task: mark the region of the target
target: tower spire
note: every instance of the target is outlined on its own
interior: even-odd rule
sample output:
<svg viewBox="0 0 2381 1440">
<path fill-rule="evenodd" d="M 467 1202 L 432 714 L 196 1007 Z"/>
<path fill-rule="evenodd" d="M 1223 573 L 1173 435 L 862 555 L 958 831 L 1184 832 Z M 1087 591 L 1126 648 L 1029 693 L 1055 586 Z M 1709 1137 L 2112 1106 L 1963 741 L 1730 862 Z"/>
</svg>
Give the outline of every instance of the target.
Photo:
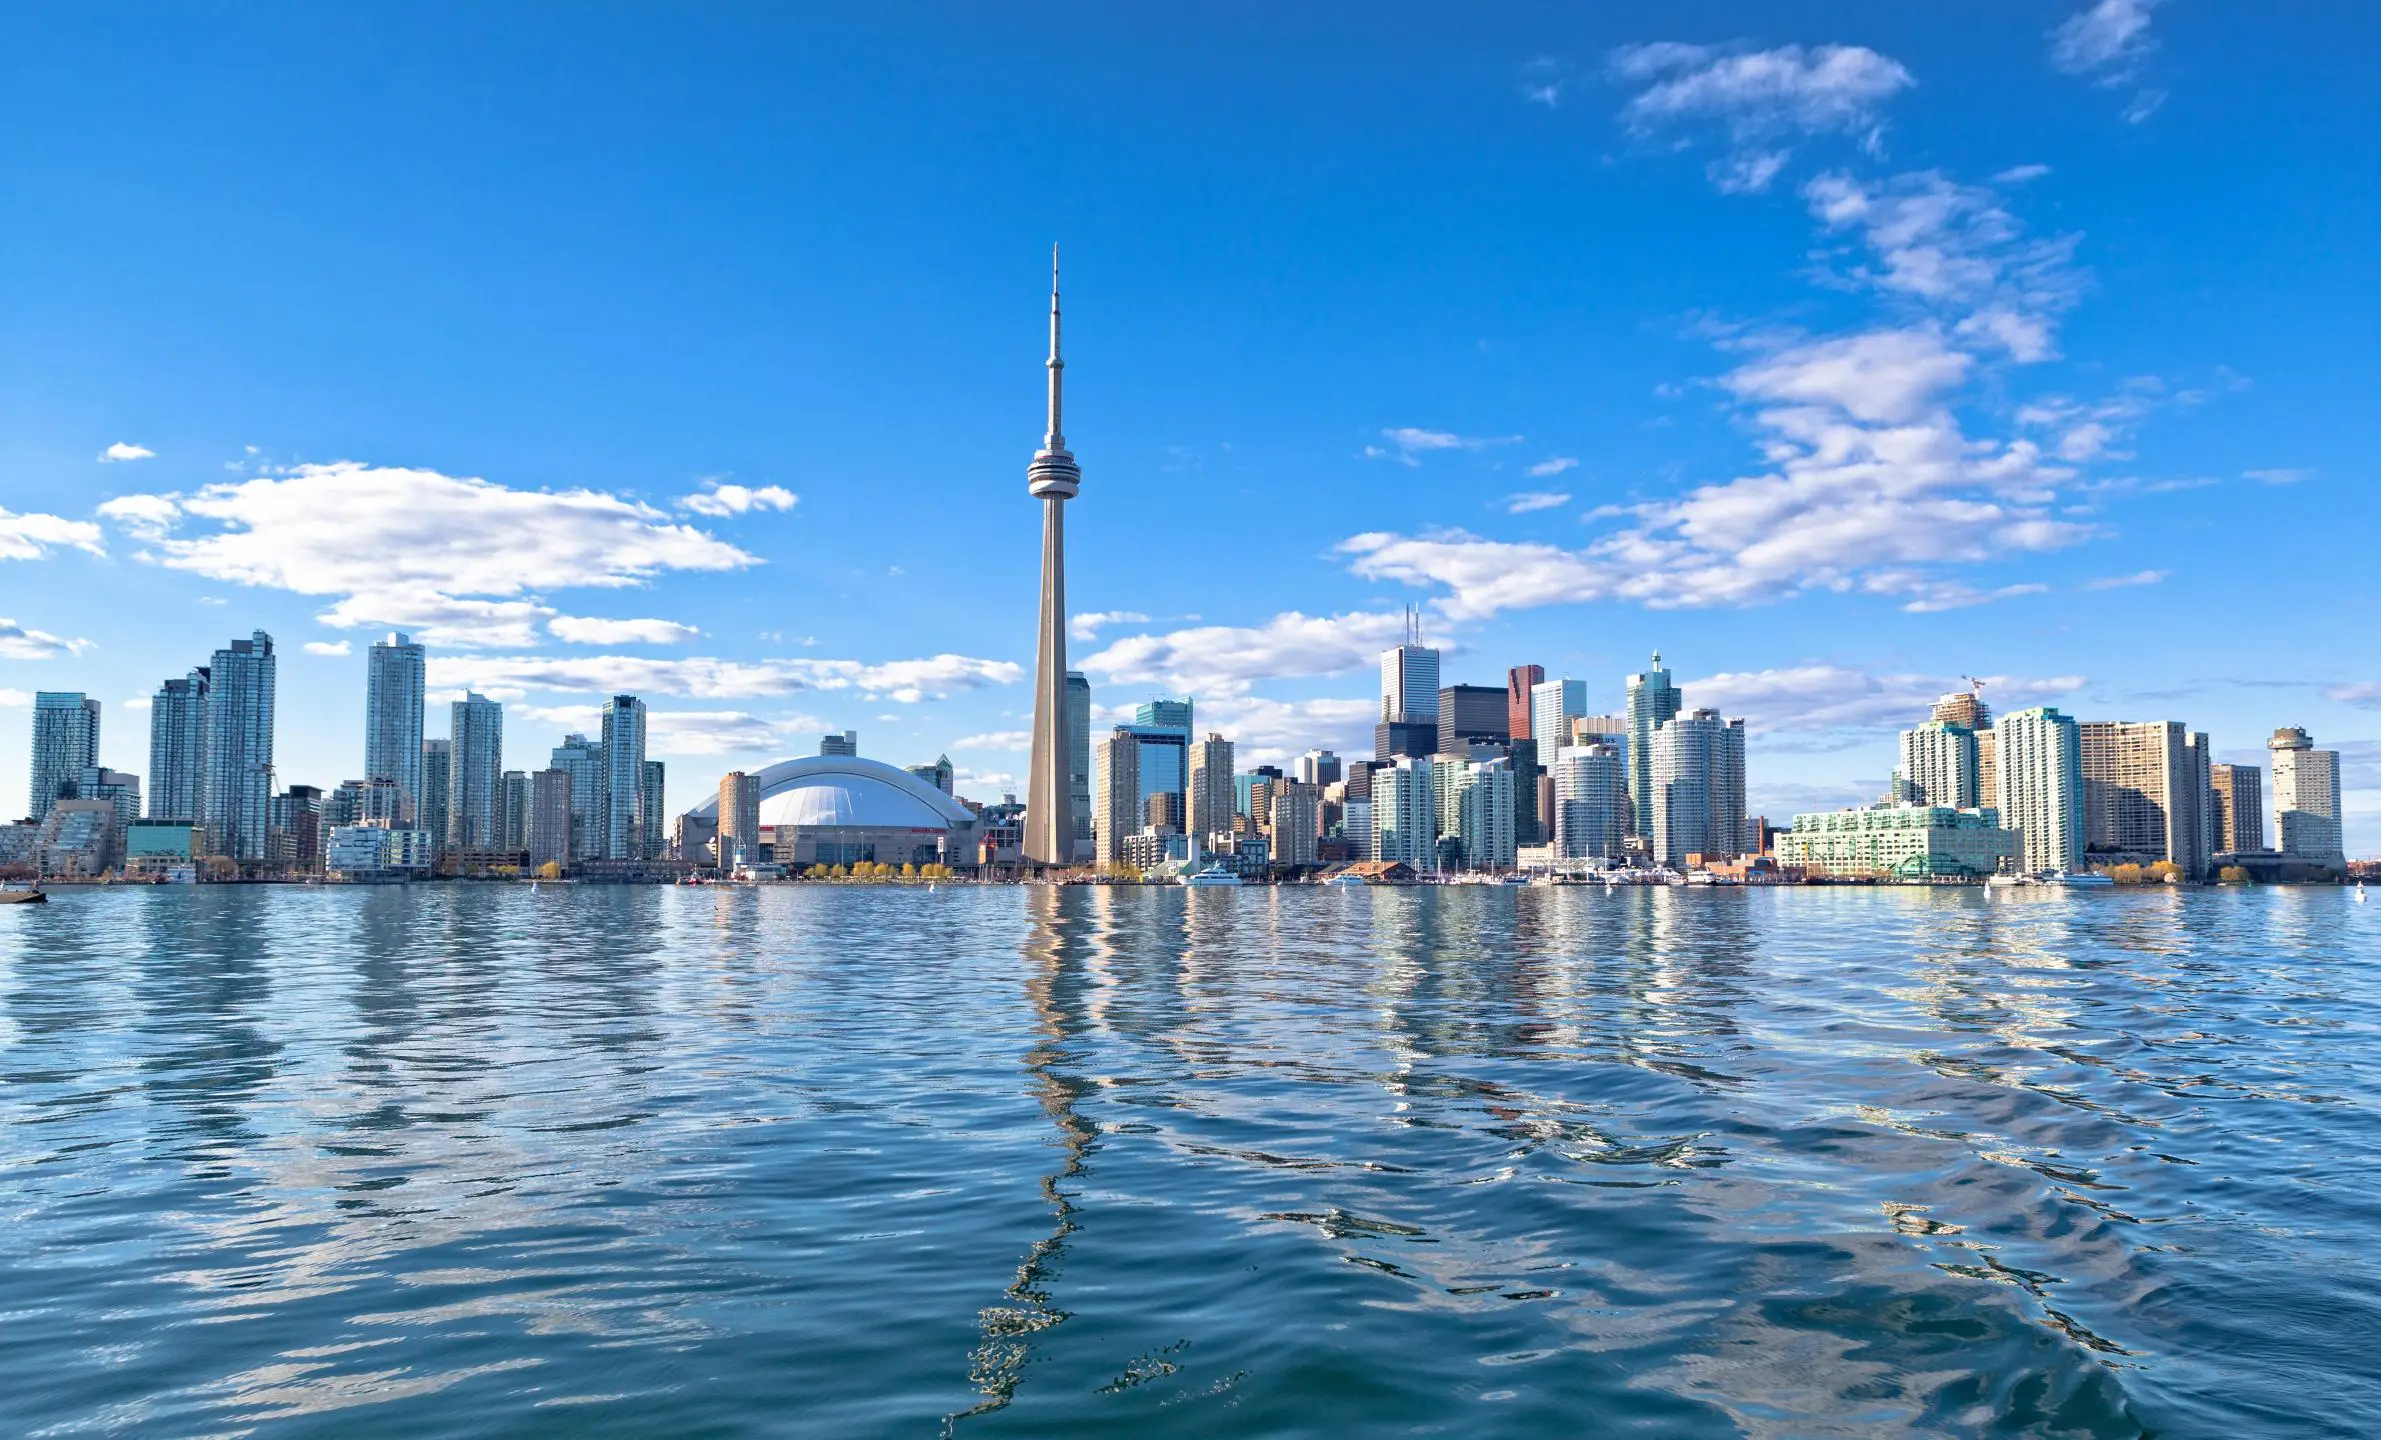
<svg viewBox="0 0 2381 1440">
<path fill-rule="evenodd" d="M 1047 362 L 1049 390 L 1049 415 L 1045 449 L 1065 450 L 1065 442 L 1061 423 L 1063 374 L 1064 364 L 1061 353 L 1061 323 L 1059 247 L 1054 243 L 1052 258 L 1052 284 L 1050 314 L 1050 353 Z"/>
</svg>

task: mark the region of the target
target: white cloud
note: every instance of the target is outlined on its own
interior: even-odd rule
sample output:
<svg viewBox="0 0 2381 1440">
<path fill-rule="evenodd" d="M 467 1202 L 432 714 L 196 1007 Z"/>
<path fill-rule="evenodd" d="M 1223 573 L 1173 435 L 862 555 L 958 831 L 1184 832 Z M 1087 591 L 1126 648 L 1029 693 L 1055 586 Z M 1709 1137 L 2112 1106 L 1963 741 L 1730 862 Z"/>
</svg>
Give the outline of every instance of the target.
<svg viewBox="0 0 2381 1440">
<path fill-rule="evenodd" d="M 1250 696 L 1236 696 L 1200 701 L 1197 718 L 1201 730 L 1218 732 L 1235 743 L 1234 766 L 1244 770 L 1259 764 L 1282 764 L 1311 748 L 1331 749 L 1343 756 L 1371 755 L 1378 702 L 1367 699 L 1332 698 L 1289 700 Z"/>
<path fill-rule="evenodd" d="M 69 547 L 104 556 L 105 552 L 100 527 L 88 521 L 75 521 L 43 513 L 19 514 L 0 507 L 0 561 L 42 559 L 51 549 Z"/>
<path fill-rule="evenodd" d="M 1709 169 L 1716 184 L 1733 193 L 1765 190 L 1790 159 L 1790 150 L 1771 141 L 1832 132 L 1852 135 L 1873 151 L 1881 145 L 1883 103 L 1916 82 L 1903 65 L 1864 46 L 1787 46 L 1757 51 L 1663 42 L 1626 47 L 1613 53 L 1610 67 L 1619 79 L 1644 87 L 1623 106 L 1623 120 L 1641 136 L 1680 124 L 1709 123 L 1724 129 L 1735 153 Z"/>
<path fill-rule="evenodd" d="M 627 644 L 667 645 L 688 643 L 704 633 L 695 627 L 661 619 L 614 619 L 557 615 L 547 621 L 547 628 L 556 638 L 567 643 L 596 645 Z"/>
<path fill-rule="evenodd" d="M 1941 335 L 1929 327 L 1877 330 L 1797 345 L 1744 365 L 1726 377 L 1723 383 L 1741 397 L 1756 401 L 1837 407 L 1856 421 L 1903 425 L 1926 417 L 1940 402 L 1942 396 L 1965 381 L 1973 358 L 1948 346 Z"/>
<path fill-rule="evenodd" d="M 1518 435 L 1489 437 L 1465 436 L 1451 432 L 1429 430 L 1413 427 L 1395 427 L 1381 431 L 1395 450 L 1368 445 L 1364 452 L 1367 458 L 1392 458 L 1408 466 L 1418 466 L 1422 454 L 1445 451 L 1479 451 L 1495 446 L 1520 442 L 1525 437 Z"/>
<path fill-rule="evenodd" d="M 2022 184 L 2049 175 L 2053 168 L 2046 164 L 2028 163 L 2007 168 L 1992 177 L 1993 183 L 2004 185 Z"/>
<path fill-rule="evenodd" d="M 983 733 L 965 736 L 951 742 L 951 748 L 955 750 L 1022 752 L 1030 749 L 1031 733 L 1024 730 L 1009 730 Z"/>
<path fill-rule="evenodd" d="M 1577 467 L 1580 462 L 1574 457 L 1555 455 L 1528 467 L 1526 473 L 1533 478 L 1547 478 Z"/>
<path fill-rule="evenodd" d="M 1568 493 L 1548 492 L 1521 492 L 1504 497 L 1502 503 L 1507 513 L 1517 515 L 1561 507 L 1570 503 L 1573 497 Z"/>
<path fill-rule="evenodd" d="M 343 463 L 300 466 L 283 475 L 208 486 L 192 495 L 127 496 L 107 503 L 100 512 L 146 543 L 142 558 L 207 577 L 337 599 L 318 619 L 335 628 L 404 627 L 433 645 L 514 647 L 534 644 L 537 626 L 555 613 L 534 596 L 546 589 L 628 587 L 673 570 L 720 571 L 752 566 L 758 558 L 643 504 L 594 490 L 530 491 L 430 471 Z"/>
<path fill-rule="evenodd" d="M 710 517 L 726 517 L 756 510 L 792 510 L 798 502 L 799 496 L 779 486 L 751 487 L 705 481 L 705 490 L 681 498 L 677 503 L 684 510 Z"/>
<path fill-rule="evenodd" d="M 50 633 L 21 626 L 12 620 L 0 619 L 0 659 L 19 660 L 41 660 L 51 658 L 61 653 L 80 654 L 92 648 L 91 642 L 81 639 L 68 639 Z"/>
<path fill-rule="evenodd" d="M 1087 643 L 1095 641 L 1100 630 L 1108 625 L 1141 624 L 1150 623 L 1151 616 L 1135 611 L 1080 612 L 1071 618 L 1069 625 L 1070 638 Z"/>
<path fill-rule="evenodd" d="M 2099 0 L 2088 9 L 2070 17 L 2051 32 L 2051 61 L 2056 68 L 2071 74 L 2111 71 L 2103 83 L 2119 82 L 2132 74 L 2151 43 L 2148 35 L 2151 13 L 2159 0 Z"/>
<path fill-rule="evenodd" d="M 1726 672 L 1681 684 L 1687 706 L 1716 708 L 1726 715 L 1743 716 L 1756 733 L 1907 729 L 1927 720 L 1937 697 L 1965 687 L 1964 678 L 1903 673 L 1879 675 L 1859 669 L 1825 663 L 1752 672 Z M 1987 699 L 1998 711 L 2049 702 L 2081 689 L 2088 681 L 2079 675 L 2032 678 L 1995 676 L 1983 677 Z"/>
<path fill-rule="evenodd" d="M 747 662 L 708 657 L 662 658 L 621 655 L 484 657 L 433 654 L 429 662 L 430 683 L 438 688 L 475 690 L 502 699 L 533 692 L 667 694 L 703 699 L 747 699 L 813 691 L 854 691 L 865 697 L 910 703 L 1023 679 L 1022 669 L 1012 662 L 984 660 L 949 654 L 877 664 L 841 660 L 775 659 Z"/>
<path fill-rule="evenodd" d="M 2088 581 L 2084 589 L 2096 591 L 2156 585 L 2168 578 L 2170 572 L 2165 570 L 2146 569 L 2129 575 L 2098 578 Z"/>
<path fill-rule="evenodd" d="M 20 709 L 31 707 L 34 699 L 32 692 L 10 688 L 0 688 L 0 708 Z"/>
<path fill-rule="evenodd" d="M 1281 613 L 1260 627 L 1203 626 L 1163 634 L 1127 637 L 1080 661 L 1079 667 L 1121 685 L 1157 684 L 1173 692 L 1197 694 L 1206 705 L 1214 698 L 1242 695 L 1260 681 L 1340 674 L 1377 664 L 1380 651 L 1399 642 L 1404 624 L 1402 615 L 1358 613 L 1313 617 L 1294 611 Z"/>
<path fill-rule="evenodd" d="M 150 711 L 153 707 L 153 699 L 148 696 L 135 696 L 119 702 L 119 707 L 127 711 L 142 712 Z"/>
<path fill-rule="evenodd" d="M 821 722 L 805 714 L 771 718 L 740 711 L 671 711 L 647 709 L 648 752 L 658 757 L 701 756 L 728 754 L 782 754 L 810 732 L 821 730 Z M 540 707 L 514 704 L 507 707 L 507 717 L 516 738 L 532 727 L 557 733 L 599 734 L 602 710 L 596 705 Z"/>
<path fill-rule="evenodd" d="M 119 441 L 109 445 L 96 457 L 100 463 L 112 463 L 133 461 L 154 458 L 155 451 L 142 446 Z"/>
<path fill-rule="evenodd" d="M 343 657 L 351 654 L 350 642 L 344 640 L 330 642 L 314 641 L 305 642 L 302 647 L 304 652 L 312 655 L 328 657 Z"/>
<path fill-rule="evenodd" d="M 2298 484 L 2312 477 L 2313 470 L 2301 468 L 2269 468 L 2244 471 L 2244 477 L 2274 486 Z"/>
</svg>

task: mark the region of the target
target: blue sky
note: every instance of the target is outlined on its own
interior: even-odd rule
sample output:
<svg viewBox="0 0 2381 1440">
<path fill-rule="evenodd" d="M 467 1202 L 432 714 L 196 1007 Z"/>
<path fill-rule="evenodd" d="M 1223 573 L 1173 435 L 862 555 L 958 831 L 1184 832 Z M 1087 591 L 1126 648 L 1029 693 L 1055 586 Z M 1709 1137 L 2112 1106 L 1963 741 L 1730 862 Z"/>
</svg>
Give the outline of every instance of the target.
<svg viewBox="0 0 2381 1440">
<path fill-rule="evenodd" d="M 1491 684 L 1522 660 L 1586 679 L 1599 704 L 1658 646 L 1696 702 L 1751 718 L 1753 803 L 1774 814 L 1873 795 L 1928 697 L 1976 674 L 1997 706 L 2049 700 L 2087 718 L 2183 719 L 2248 757 L 2285 722 L 2349 752 L 2351 850 L 2381 847 L 2381 676 L 2368 651 L 2376 199 L 2376 20 L 2357 7 L 2064 0 L 1955 16 L 1909 5 L 1370 7 L 1046 7 L 1030 24 L 977 7 L 476 9 L 18 12 L 0 74 L 0 618 L 0 754 L 22 754 L 29 691 L 83 688 L 106 703 L 106 759 L 145 771 L 146 714 L 127 704 L 254 627 L 281 643 L 281 780 L 332 786 L 360 765 L 364 646 L 394 624 L 432 643 L 434 688 L 506 699 L 508 764 L 532 767 L 614 687 L 646 695 L 679 807 L 729 767 L 812 750 L 820 728 L 858 728 L 864 752 L 906 763 L 947 750 L 979 796 L 1021 781 L 1039 522 L 1022 477 L 1040 430 L 1046 249 L 1066 246 L 1070 436 L 1086 475 L 1069 517 L 1077 660 L 1104 706 L 1183 689 L 1251 755 L 1368 746 L 1376 651 L 1417 602 L 1454 678 Z M 23 771 L 5 764 L 0 809 L 21 807 Z"/>
</svg>

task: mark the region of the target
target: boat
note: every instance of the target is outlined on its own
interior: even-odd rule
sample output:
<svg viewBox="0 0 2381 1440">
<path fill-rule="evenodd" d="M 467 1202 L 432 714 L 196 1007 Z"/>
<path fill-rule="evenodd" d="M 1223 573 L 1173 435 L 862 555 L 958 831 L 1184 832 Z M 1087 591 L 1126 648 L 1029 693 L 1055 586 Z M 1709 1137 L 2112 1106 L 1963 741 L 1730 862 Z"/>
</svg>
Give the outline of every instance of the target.
<svg viewBox="0 0 2381 1440">
<path fill-rule="evenodd" d="M 1322 882 L 1326 886 L 1350 888 L 1368 888 L 1369 882 L 1361 875 L 1352 871 L 1343 871 Z"/>
<path fill-rule="evenodd" d="M 2044 888 L 2084 889 L 2113 887 L 2115 882 L 2107 874 L 2081 873 L 2054 870 L 2024 875 L 1994 875 L 1987 878 L 1984 885 L 1987 892 L 1998 889 L 2039 887 Z"/>
<path fill-rule="evenodd" d="M 1519 872 L 1512 872 L 1503 876 L 1498 883 L 1509 886 L 1525 886 L 1531 883 L 1529 875 Z"/>
<path fill-rule="evenodd" d="M 1179 883 L 1186 887 L 1240 887 L 1243 883 L 1240 876 L 1223 865 L 1219 860 L 1198 871 L 1184 876 Z"/>
<path fill-rule="evenodd" d="M 2356 903 L 2367 903 L 2366 889 L 2364 882 L 2359 881 L 2356 887 L 2355 896 Z"/>
<path fill-rule="evenodd" d="M 21 904 L 46 903 L 48 899 L 47 893 L 38 888 L 20 889 L 0 889 L 0 904 Z"/>
</svg>

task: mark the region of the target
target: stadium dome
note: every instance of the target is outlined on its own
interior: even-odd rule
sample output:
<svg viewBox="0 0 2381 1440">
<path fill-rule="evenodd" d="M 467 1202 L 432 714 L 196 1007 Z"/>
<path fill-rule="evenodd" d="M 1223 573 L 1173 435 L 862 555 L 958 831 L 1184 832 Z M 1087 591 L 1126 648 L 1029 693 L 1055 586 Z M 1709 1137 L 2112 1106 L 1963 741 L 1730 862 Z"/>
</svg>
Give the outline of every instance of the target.
<svg viewBox="0 0 2381 1440">
<path fill-rule="evenodd" d="M 760 826 L 776 860 L 789 865 L 840 864 L 863 860 L 897 863 L 922 862 L 962 853 L 972 844 L 976 816 L 936 786 L 898 767 L 856 756 L 813 756 L 778 762 L 758 772 Z M 716 832 L 718 799 L 715 793 L 684 813 L 689 823 Z"/>
</svg>

